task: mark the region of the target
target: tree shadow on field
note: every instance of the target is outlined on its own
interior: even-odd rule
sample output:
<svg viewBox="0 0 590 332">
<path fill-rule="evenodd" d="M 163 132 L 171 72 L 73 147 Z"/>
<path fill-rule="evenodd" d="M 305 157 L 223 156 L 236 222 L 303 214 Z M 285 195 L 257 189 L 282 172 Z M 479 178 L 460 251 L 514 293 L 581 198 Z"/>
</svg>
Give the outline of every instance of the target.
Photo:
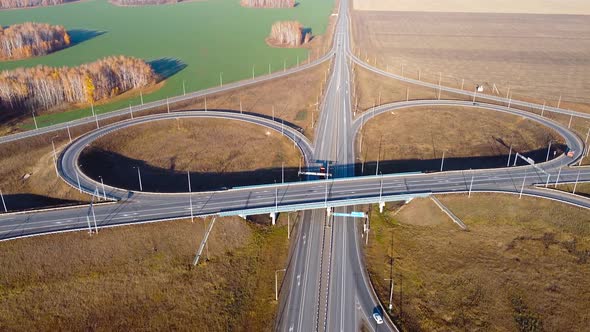
<svg viewBox="0 0 590 332">
<path fill-rule="evenodd" d="M 68 30 L 67 32 L 70 37 L 71 45 L 69 46 L 73 46 L 94 38 L 106 33 L 106 31 L 101 31 L 86 29 L 71 29 L 73 30 Z"/>
<path fill-rule="evenodd" d="M 161 58 L 150 61 L 148 63 L 152 68 L 156 74 L 160 77 L 160 81 L 164 80 L 174 75 L 188 66 L 180 60 L 176 58 L 167 57 L 165 58 Z"/>
</svg>

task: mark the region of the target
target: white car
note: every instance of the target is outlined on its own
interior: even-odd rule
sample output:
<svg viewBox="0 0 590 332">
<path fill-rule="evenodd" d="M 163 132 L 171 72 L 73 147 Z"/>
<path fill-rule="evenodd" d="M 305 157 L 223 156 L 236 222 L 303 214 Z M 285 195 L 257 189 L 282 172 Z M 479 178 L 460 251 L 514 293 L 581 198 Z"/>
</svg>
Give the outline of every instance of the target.
<svg viewBox="0 0 590 332">
<path fill-rule="evenodd" d="M 375 312 L 374 314 L 373 312 L 373 317 L 378 325 L 382 324 L 383 322 L 382 316 L 377 312 Z"/>
</svg>

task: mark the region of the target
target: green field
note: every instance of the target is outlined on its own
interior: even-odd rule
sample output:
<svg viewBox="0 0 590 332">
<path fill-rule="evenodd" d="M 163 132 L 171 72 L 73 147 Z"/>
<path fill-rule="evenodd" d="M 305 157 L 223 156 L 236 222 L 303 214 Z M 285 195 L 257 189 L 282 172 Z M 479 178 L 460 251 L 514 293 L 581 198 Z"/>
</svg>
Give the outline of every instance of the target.
<svg viewBox="0 0 590 332">
<path fill-rule="evenodd" d="M 307 58 L 307 49 L 280 49 L 267 46 L 265 40 L 274 21 L 294 19 L 311 28 L 315 35 L 323 34 L 326 30 L 329 16 L 334 4 L 333 0 L 299 0 L 299 5 L 289 9 L 254 9 L 241 7 L 238 0 L 214 0 L 189 2 L 172 5 L 134 7 L 119 7 L 109 4 L 107 0 L 90 0 L 77 3 L 50 7 L 18 10 L 0 11 L 0 21 L 4 26 L 29 21 L 63 25 L 69 30 L 89 30 L 104 33 L 61 51 L 46 56 L 25 60 L 0 63 L 0 70 L 39 65 L 60 66 L 75 66 L 111 55 L 125 55 L 137 57 L 150 61 L 165 58 L 176 58 L 188 66 L 169 78 L 163 88 L 143 97 L 146 102 L 181 94 L 184 80 L 187 93 L 218 85 L 220 73 L 223 73 L 223 83 L 227 83 L 251 77 L 253 64 L 257 75 L 267 74 L 270 62 L 273 71 L 282 70 L 284 61 L 290 66 L 296 65 L 297 57 L 302 61 Z M 90 109 L 78 109 L 62 113 L 40 116 L 36 119 L 41 127 L 90 115 Z M 96 108 L 99 114 L 139 103 L 139 97 L 102 105 Z"/>
</svg>

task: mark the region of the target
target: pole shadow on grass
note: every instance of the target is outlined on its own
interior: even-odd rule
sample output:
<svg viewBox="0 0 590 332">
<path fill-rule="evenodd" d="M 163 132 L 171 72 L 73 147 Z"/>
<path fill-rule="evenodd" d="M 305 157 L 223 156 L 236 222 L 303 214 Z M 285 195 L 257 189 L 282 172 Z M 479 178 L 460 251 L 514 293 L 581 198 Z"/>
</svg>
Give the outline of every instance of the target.
<svg viewBox="0 0 590 332">
<path fill-rule="evenodd" d="M 159 58 L 148 62 L 148 63 L 159 77 L 159 81 L 164 80 L 174 75 L 188 66 L 185 63 L 176 58 L 166 57 L 164 58 Z"/>
<path fill-rule="evenodd" d="M 67 30 L 67 32 L 70 37 L 71 44 L 70 47 L 76 45 L 94 38 L 106 33 L 106 31 L 102 31 L 86 29 L 74 29 L 70 30 Z"/>
</svg>

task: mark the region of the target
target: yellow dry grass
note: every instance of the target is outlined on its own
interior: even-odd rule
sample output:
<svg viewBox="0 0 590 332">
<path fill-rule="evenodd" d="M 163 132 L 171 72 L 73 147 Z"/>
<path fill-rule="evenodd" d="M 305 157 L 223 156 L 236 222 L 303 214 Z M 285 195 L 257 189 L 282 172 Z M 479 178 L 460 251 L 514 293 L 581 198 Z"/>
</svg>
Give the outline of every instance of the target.
<svg viewBox="0 0 590 332">
<path fill-rule="evenodd" d="M 14 330 L 147 330 L 272 331 L 276 305 L 274 298 L 274 270 L 283 267 L 286 261 L 288 244 L 285 227 L 255 226 L 237 218 L 218 218 L 209 240 L 209 260 L 194 269 L 190 264 L 206 227 L 205 221 L 178 221 L 105 229 L 91 237 L 84 232 L 53 235 L 0 243 L 0 329 L 5 331 Z"/>
<path fill-rule="evenodd" d="M 441 159 L 444 151 L 446 159 L 459 158 L 470 158 L 500 156 L 507 156 L 512 144 L 512 152 L 524 153 L 546 149 L 549 140 L 564 141 L 555 132 L 529 120 L 517 116 L 478 109 L 455 107 L 422 107 L 385 113 L 365 124 L 357 140 L 357 147 L 362 144 L 359 155 L 365 162 L 376 161 L 381 151 L 379 159 L 383 161 L 412 160 L 424 161 Z"/>
<path fill-rule="evenodd" d="M 590 296 L 590 268 L 590 214 L 586 210 L 546 200 L 494 194 L 476 194 L 469 198 L 463 195 L 441 196 L 440 200 L 468 225 L 470 231 L 463 231 L 450 221 L 422 224 L 421 219 L 437 220 L 440 216 L 423 207 L 424 202 L 414 201 L 396 215 L 390 208 L 381 215 L 373 208 L 371 238 L 366 251 L 369 273 L 381 300 L 387 306 L 389 295 L 389 282 L 383 280 L 390 277 L 390 258 L 394 257 L 394 318 L 406 330 L 450 331 L 469 330 L 506 330 L 515 331 L 558 330 L 581 331 L 589 325 L 590 317 L 586 309 Z"/>
</svg>

